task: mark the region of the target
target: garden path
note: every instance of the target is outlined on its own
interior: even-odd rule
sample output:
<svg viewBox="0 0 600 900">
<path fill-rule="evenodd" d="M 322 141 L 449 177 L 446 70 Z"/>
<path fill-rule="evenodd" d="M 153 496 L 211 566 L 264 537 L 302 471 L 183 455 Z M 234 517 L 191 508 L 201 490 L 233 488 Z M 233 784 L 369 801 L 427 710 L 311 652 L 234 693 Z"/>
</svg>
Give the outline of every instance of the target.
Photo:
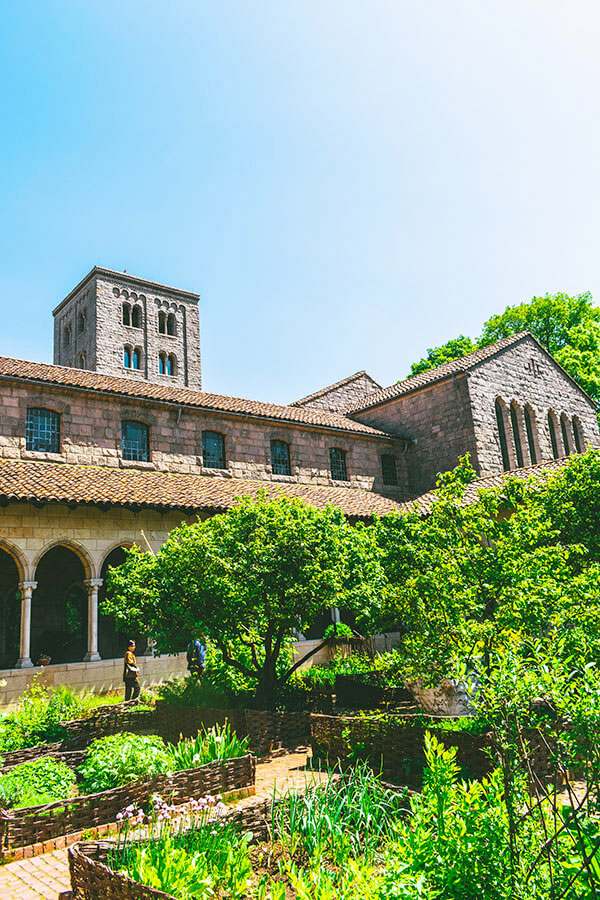
<svg viewBox="0 0 600 900">
<path fill-rule="evenodd" d="M 61 893 L 70 890 L 70 881 L 66 848 L 10 863 L 0 868 L 0 900 L 56 900 Z M 305 783 L 307 762 L 310 757 L 310 749 L 299 747 L 295 752 L 286 753 L 256 766 L 256 796 L 241 800 L 237 805 L 242 806 L 259 798 L 266 798 L 271 796 L 274 784 L 278 791 L 297 786 L 302 787 Z M 319 778 L 318 772 L 311 777 Z"/>
</svg>

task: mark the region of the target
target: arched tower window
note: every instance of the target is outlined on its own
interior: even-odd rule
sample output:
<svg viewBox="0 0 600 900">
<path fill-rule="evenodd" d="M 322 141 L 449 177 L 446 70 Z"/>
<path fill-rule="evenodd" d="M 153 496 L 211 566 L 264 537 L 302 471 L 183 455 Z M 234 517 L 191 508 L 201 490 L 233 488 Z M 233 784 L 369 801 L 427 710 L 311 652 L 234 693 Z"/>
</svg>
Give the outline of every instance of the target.
<svg viewBox="0 0 600 900">
<path fill-rule="evenodd" d="M 517 463 L 518 467 L 523 467 L 524 463 L 518 417 L 518 408 L 515 403 L 511 403 L 510 410 L 510 416 Z"/>
<path fill-rule="evenodd" d="M 166 370 L 167 375 L 172 376 L 176 375 L 176 358 L 173 353 L 168 356 Z"/>
<path fill-rule="evenodd" d="M 163 311 L 159 311 L 158 316 L 158 331 L 162 334 L 166 334 L 166 313 Z"/>
<path fill-rule="evenodd" d="M 86 323 L 86 316 L 85 311 L 81 311 L 78 316 L 78 333 L 80 334 L 85 331 Z"/>
<path fill-rule="evenodd" d="M 548 424 L 553 456 L 556 460 L 560 456 L 557 437 L 556 428 L 555 416 L 553 412 L 549 411 L 547 416 Z"/>
<path fill-rule="evenodd" d="M 504 412 L 503 407 L 499 399 L 496 399 L 495 406 L 496 417 L 500 443 L 503 468 L 506 472 L 510 470 L 510 463 L 504 418 Z"/>
<path fill-rule="evenodd" d="M 142 310 L 140 306 L 137 305 L 133 307 L 131 317 L 131 325 L 136 328 L 142 328 Z"/>
<path fill-rule="evenodd" d="M 65 347 L 69 346 L 71 342 L 71 325 L 66 325 L 63 332 L 63 340 Z"/>
<path fill-rule="evenodd" d="M 125 345 L 123 353 L 123 364 L 125 368 L 131 368 L 132 364 L 132 350 L 129 345 Z"/>
<path fill-rule="evenodd" d="M 560 419 L 561 431 L 565 455 L 570 455 L 573 451 L 572 441 L 569 432 L 569 420 L 565 413 L 562 413 Z"/>
<path fill-rule="evenodd" d="M 122 303 L 122 321 L 124 325 L 129 326 L 131 325 L 131 307 L 129 303 Z"/>
<path fill-rule="evenodd" d="M 140 347 L 135 347 L 131 357 L 132 363 L 131 367 L 137 370 L 141 369 L 142 351 Z"/>
<path fill-rule="evenodd" d="M 177 332 L 176 318 L 174 313 L 169 313 L 167 320 L 167 334 L 175 336 Z"/>
<path fill-rule="evenodd" d="M 535 443 L 535 437 L 534 428 L 535 426 L 533 414 L 529 407 L 525 406 L 523 410 L 528 445 L 531 464 L 537 464 L 537 455 Z"/>
<path fill-rule="evenodd" d="M 167 362 L 165 353 L 160 353 L 158 360 L 158 368 L 159 374 L 166 374 Z"/>
<path fill-rule="evenodd" d="M 584 452 L 585 443 L 582 425 L 577 416 L 573 416 L 572 421 L 573 433 L 576 451 L 580 453 Z"/>
<path fill-rule="evenodd" d="M 80 352 L 79 357 L 79 368 L 81 369 L 85 369 L 86 367 L 86 354 L 85 350 Z"/>
</svg>

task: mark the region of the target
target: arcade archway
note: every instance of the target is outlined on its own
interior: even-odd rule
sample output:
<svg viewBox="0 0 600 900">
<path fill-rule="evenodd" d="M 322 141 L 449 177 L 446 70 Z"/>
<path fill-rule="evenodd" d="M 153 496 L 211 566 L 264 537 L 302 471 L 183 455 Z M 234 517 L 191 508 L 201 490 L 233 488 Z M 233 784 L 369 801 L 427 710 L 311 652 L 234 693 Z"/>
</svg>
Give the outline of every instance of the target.
<svg viewBox="0 0 600 900">
<path fill-rule="evenodd" d="M 147 647 L 147 639 L 142 635 L 120 632 L 116 629 L 114 620 L 110 616 L 103 615 L 99 610 L 98 622 L 98 648 L 100 655 L 103 659 L 112 659 L 123 657 L 126 649 L 128 639 L 133 638 L 136 642 L 136 655 L 144 655 Z M 103 583 L 100 589 L 98 598 L 100 610 L 107 593 L 106 580 L 109 568 L 119 566 L 125 562 L 126 554 L 126 548 L 120 546 L 112 550 L 105 559 L 102 566 L 100 576 Z"/>
<path fill-rule="evenodd" d="M 19 589 L 20 575 L 19 569 L 15 560 L 6 550 L 0 548 L 0 668 L 9 668 L 15 665 L 20 654 L 20 632 L 21 598 Z"/>
<path fill-rule="evenodd" d="M 84 582 L 86 574 L 82 561 L 70 547 L 59 545 L 47 551 L 37 565 L 35 576 L 37 587 L 33 594 L 31 610 L 31 659 L 35 665 L 41 654 L 48 654 L 54 663 L 82 661 L 86 652 L 87 644 L 88 593 Z"/>
</svg>

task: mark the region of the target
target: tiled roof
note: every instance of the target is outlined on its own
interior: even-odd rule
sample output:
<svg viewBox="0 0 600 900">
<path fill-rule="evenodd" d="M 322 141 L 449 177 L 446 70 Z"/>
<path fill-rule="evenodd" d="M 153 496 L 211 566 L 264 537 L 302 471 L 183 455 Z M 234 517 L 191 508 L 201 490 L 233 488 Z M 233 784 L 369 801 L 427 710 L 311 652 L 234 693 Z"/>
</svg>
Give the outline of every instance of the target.
<svg viewBox="0 0 600 900">
<path fill-rule="evenodd" d="M 480 478 L 467 486 L 463 499 L 463 505 L 469 505 L 477 502 L 480 490 L 500 487 L 508 478 L 526 479 L 532 477 L 540 480 L 540 484 L 547 478 L 557 473 L 569 463 L 570 457 L 550 460 L 542 463 Z M 429 510 L 436 498 L 436 491 L 430 491 L 403 505 L 404 509 L 416 506 L 420 512 L 425 513 Z"/>
<path fill-rule="evenodd" d="M 382 515 L 402 507 L 401 503 L 370 491 L 360 489 L 196 475 L 39 461 L 0 459 L 0 502 L 55 502 L 83 504 L 185 510 L 191 513 L 202 510 L 221 511 L 230 508 L 238 496 L 245 495 L 255 496 L 259 490 L 267 490 L 272 496 L 280 492 L 292 497 L 299 497 L 320 508 L 331 502 L 350 517 L 367 519 L 374 514 Z"/>
<path fill-rule="evenodd" d="M 324 396 L 333 391 L 363 377 L 368 378 L 377 388 L 382 389 L 380 385 L 364 370 L 360 371 L 337 382 L 310 394 L 290 404 L 292 406 L 299 406 Z"/>
<path fill-rule="evenodd" d="M 165 402 L 218 412 L 269 419 L 285 422 L 344 431 L 376 437 L 391 437 L 387 433 L 340 415 L 321 410 L 285 406 L 203 392 L 105 375 L 85 370 L 0 357 L 0 378 L 40 381 L 49 384 L 152 401 Z"/>
<path fill-rule="evenodd" d="M 511 335 L 495 343 L 416 375 L 409 377 L 402 381 L 368 395 L 364 401 L 347 410 L 348 414 L 368 409 L 446 378 L 458 373 L 465 372 L 496 354 L 528 337 L 533 337 L 530 332 L 527 331 Z"/>
</svg>

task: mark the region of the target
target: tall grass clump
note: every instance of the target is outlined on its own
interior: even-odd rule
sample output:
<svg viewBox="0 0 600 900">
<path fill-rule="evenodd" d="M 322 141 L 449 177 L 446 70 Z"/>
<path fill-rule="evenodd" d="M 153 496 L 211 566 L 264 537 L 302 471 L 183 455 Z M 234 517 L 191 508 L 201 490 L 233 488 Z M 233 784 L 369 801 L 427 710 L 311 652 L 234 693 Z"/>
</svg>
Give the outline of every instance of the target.
<svg viewBox="0 0 600 900">
<path fill-rule="evenodd" d="M 230 724 L 227 720 L 222 726 L 216 725 L 209 729 L 205 728 L 198 732 L 197 736 L 186 739 L 182 737 L 172 751 L 175 767 L 178 770 L 194 768 L 209 763 L 244 756 L 248 751 L 249 741 L 248 737 L 239 738 L 231 728 Z"/>
</svg>

